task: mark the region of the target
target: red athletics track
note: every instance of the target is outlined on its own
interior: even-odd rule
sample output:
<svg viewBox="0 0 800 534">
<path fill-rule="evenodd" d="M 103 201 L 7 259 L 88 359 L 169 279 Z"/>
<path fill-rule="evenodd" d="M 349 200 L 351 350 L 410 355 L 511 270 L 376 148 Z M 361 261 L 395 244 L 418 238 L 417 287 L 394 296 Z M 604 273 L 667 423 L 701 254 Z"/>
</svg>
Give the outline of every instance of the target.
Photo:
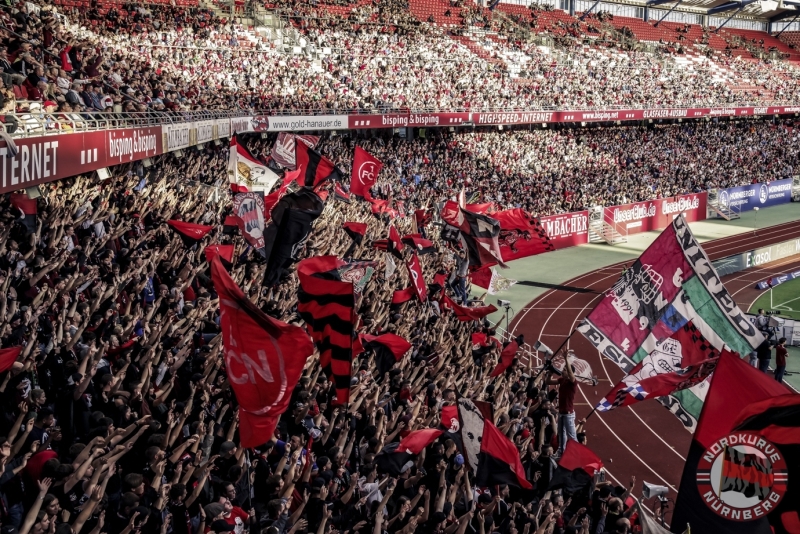
<svg viewBox="0 0 800 534">
<path fill-rule="evenodd" d="M 610 481 L 628 487 L 631 475 L 637 478 L 636 495 L 640 496 L 642 480 L 670 488 L 670 498 L 675 498 L 691 436 L 675 416 L 657 402 L 643 402 L 632 407 L 614 410 L 603 414 L 595 413 L 587 424 L 586 430 L 589 446 L 603 459 Z M 601 295 L 550 290 L 537 298 L 514 317 L 510 327 L 513 334 L 524 334 L 529 343 L 539 338 L 554 351 L 596 304 Z M 576 396 L 577 420 L 586 417 L 593 407 L 625 374 L 614 363 L 601 358 L 597 350 L 580 334 L 576 332 L 567 346 L 589 362 L 599 382 L 596 387 L 581 385 Z M 762 246 L 800 237 L 800 221 L 759 229 L 756 236 L 751 232 L 707 242 L 702 245 L 711 260 L 715 260 Z M 589 288 L 602 293 L 609 289 L 620 275 L 625 261 L 566 281 L 564 285 Z M 737 273 L 726 278 L 734 279 L 745 273 Z"/>
</svg>

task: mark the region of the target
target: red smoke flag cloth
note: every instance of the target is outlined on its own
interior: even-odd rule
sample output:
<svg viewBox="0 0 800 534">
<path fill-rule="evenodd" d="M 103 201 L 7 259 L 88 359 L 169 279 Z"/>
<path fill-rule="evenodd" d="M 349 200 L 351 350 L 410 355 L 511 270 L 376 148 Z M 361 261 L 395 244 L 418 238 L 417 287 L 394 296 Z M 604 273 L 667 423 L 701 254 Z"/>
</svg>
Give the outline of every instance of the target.
<svg viewBox="0 0 800 534">
<path fill-rule="evenodd" d="M 296 168 L 295 146 L 297 141 L 304 143 L 307 147 L 314 148 L 318 143 L 320 138 L 318 136 L 304 135 L 298 135 L 280 132 L 271 153 L 272 158 L 283 167 L 292 170 Z"/>
<path fill-rule="evenodd" d="M 265 253 L 264 249 L 265 245 L 264 235 L 266 223 L 264 215 L 265 209 L 263 198 L 261 194 L 250 192 L 235 195 L 233 203 L 233 215 L 237 217 L 240 232 L 247 242 L 257 250 L 263 257 Z"/>
<path fill-rule="evenodd" d="M 226 268 L 230 269 L 233 263 L 233 258 L 235 250 L 235 245 L 226 245 L 214 244 L 208 246 L 204 249 L 204 253 L 209 266 L 212 262 L 214 257 L 218 256 Z"/>
<path fill-rule="evenodd" d="M 345 222 L 342 226 L 345 231 L 351 239 L 353 241 L 343 256 L 345 258 L 350 258 L 356 249 L 362 242 L 367 230 L 367 224 L 355 222 Z"/>
<path fill-rule="evenodd" d="M 230 140 L 230 153 L 228 167 L 229 181 L 234 192 L 259 192 L 265 194 L 270 191 L 280 177 L 255 157 L 240 143 L 235 133 Z"/>
<path fill-rule="evenodd" d="M 737 534 L 797 533 L 799 527 L 800 489 L 796 483 L 800 478 L 800 441 L 797 404 L 785 403 L 786 398 L 800 399 L 785 386 L 733 354 L 724 353 L 720 357 L 709 386 L 685 464 L 672 521 L 673 530 L 681 530 L 688 522 L 693 532 Z"/>
<path fill-rule="evenodd" d="M 558 466 L 554 472 L 547 490 L 563 489 L 567 494 L 573 494 L 591 485 L 592 478 L 603 466 L 602 460 L 592 451 L 587 447 L 574 440 L 568 440 L 564 451 L 558 462 Z"/>
<path fill-rule="evenodd" d="M 391 253 L 399 259 L 403 259 L 402 253 L 403 245 L 399 234 L 394 226 L 390 226 L 389 233 L 389 237 L 386 239 L 374 240 L 372 246 L 379 250 L 385 250 Z"/>
<path fill-rule="evenodd" d="M 4 372 L 11 368 L 13 364 L 17 359 L 21 353 L 23 347 L 19 346 L 20 347 L 13 347 L 4 349 L 0 349 L 0 372 Z"/>
<path fill-rule="evenodd" d="M 512 485 L 526 489 L 532 489 L 532 486 L 525 477 L 524 470 L 520 460 L 520 453 L 512 442 L 489 421 L 484 420 L 483 432 L 480 442 L 480 451 L 476 476 L 476 487 L 490 487 L 500 484 Z"/>
<path fill-rule="evenodd" d="M 212 281 L 219 297 L 221 329 L 227 377 L 232 386 L 239 406 L 241 446 L 245 448 L 260 446 L 273 438 L 274 430 L 279 418 L 288 406 L 292 392 L 303 371 L 306 360 L 313 352 L 312 342 L 302 328 L 287 324 L 270 317 L 257 308 L 244 294 L 227 272 L 218 257 L 213 257 L 211 265 Z"/>
<path fill-rule="evenodd" d="M 303 172 L 303 186 L 314 188 L 328 180 L 340 181 L 341 177 L 341 173 L 335 165 L 328 159 L 309 147 L 304 142 L 296 143 L 296 158 L 297 168 Z"/>
<path fill-rule="evenodd" d="M 403 243 L 411 247 L 421 255 L 436 252 L 436 248 L 433 242 L 424 238 L 420 234 L 417 233 L 404 236 L 400 239 Z"/>
<path fill-rule="evenodd" d="M 340 280 L 339 269 L 347 263 L 332 256 L 323 256 L 304 259 L 298 265 L 297 271 L 301 287 L 298 293 L 298 310 L 319 350 L 322 369 L 333 383 L 336 389 L 336 404 L 340 405 L 349 402 L 349 396 L 352 368 L 352 354 L 355 299 L 353 291 L 353 283 Z"/>
<path fill-rule="evenodd" d="M 506 347 L 504 347 L 500 355 L 500 360 L 489 376 L 495 377 L 500 375 L 508 369 L 513 362 L 520 347 L 524 342 L 524 337 L 521 335 L 509 343 Z"/>
<path fill-rule="evenodd" d="M 371 197 L 369 190 L 374 185 L 383 166 L 382 162 L 358 146 L 356 146 L 352 168 L 350 187 L 351 193 L 355 195 L 366 199 Z"/>
<path fill-rule="evenodd" d="M 418 256 L 415 251 L 406 263 L 406 264 L 413 287 L 417 296 L 421 302 L 427 301 L 427 288 L 424 280 L 424 276 Z"/>
<path fill-rule="evenodd" d="M 622 381 L 614 387 L 596 407 L 597 411 L 604 412 L 620 406 L 628 406 L 647 399 L 653 399 L 695 386 L 705 380 L 713 371 L 721 353 L 731 353 L 725 349 L 718 351 L 705 339 L 691 321 L 676 318 L 680 323 L 672 335 L 657 343 L 656 348 L 638 363 Z"/>
<path fill-rule="evenodd" d="M 372 349 L 375 355 L 376 366 L 379 372 L 378 380 L 382 379 L 385 373 L 389 372 L 397 361 L 399 362 L 412 346 L 407 340 L 397 335 L 391 333 L 387 333 L 379 336 L 369 335 L 364 335 L 360 336 L 363 346 Z"/>
<path fill-rule="evenodd" d="M 397 290 L 393 292 L 392 305 L 396 305 L 401 304 L 408 301 L 412 299 L 415 294 L 415 289 L 412 285 L 407 288 L 402 290 Z"/>
<path fill-rule="evenodd" d="M 38 207 L 36 199 L 30 199 L 27 194 L 17 193 L 9 195 L 10 204 L 21 212 L 21 223 L 25 226 L 27 236 L 33 233 L 36 232 Z"/>
<path fill-rule="evenodd" d="M 175 220 L 170 220 L 166 223 L 177 231 L 186 246 L 192 246 L 196 244 L 208 234 L 215 227 L 208 225 L 203 225 Z"/>
<path fill-rule="evenodd" d="M 350 203 L 350 195 L 338 182 L 334 186 L 335 199 L 342 202 Z"/>
<path fill-rule="evenodd" d="M 538 219 L 519 208 L 492 213 L 492 217 L 499 221 L 501 229 L 498 240 L 503 260 L 506 261 L 534 255 L 553 250 L 554 246 Z"/>
<path fill-rule="evenodd" d="M 456 316 L 459 321 L 481 320 L 498 309 L 493 305 L 478 307 L 464 307 L 457 304 L 446 295 L 442 295 L 441 305 L 446 309 L 451 310 Z"/>
</svg>

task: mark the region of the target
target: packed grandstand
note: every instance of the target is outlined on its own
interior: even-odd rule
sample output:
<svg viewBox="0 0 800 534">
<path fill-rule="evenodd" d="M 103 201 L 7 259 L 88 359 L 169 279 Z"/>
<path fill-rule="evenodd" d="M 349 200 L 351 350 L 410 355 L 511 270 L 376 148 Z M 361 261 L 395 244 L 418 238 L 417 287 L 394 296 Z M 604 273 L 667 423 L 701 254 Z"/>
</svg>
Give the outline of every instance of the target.
<svg viewBox="0 0 800 534">
<path fill-rule="evenodd" d="M 332 0 L 216 3 L 194 0 L 130 3 L 109 0 L 5 1 L 0 11 L 0 166 L 0 376 L 3 417 L 0 432 L 0 534 L 400 533 L 461 534 L 667 533 L 799 533 L 797 398 L 779 382 L 742 362 L 763 360 L 765 327 L 751 328 L 687 226 L 708 216 L 735 219 L 739 211 L 787 203 L 799 193 L 800 33 L 793 2 L 695 2 L 668 10 L 661 2 L 476 3 L 472 0 Z M 514 285 L 500 270 L 507 262 L 591 242 L 615 244 L 650 229 L 664 231 L 575 329 L 626 372 L 626 382 L 599 385 L 580 356 L 518 335 L 488 298 Z M 642 480 L 610 480 L 586 438 L 593 420 L 575 418 L 576 389 L 613 388 L 590 416 L 658 396 L 694 435 L 678 505 L 667 487 L 644 485 L 644 496 L 662 499 L 660 508 L 640 502 Z M 647 383 L 642 366 L 676 348 L 685 360 Z M 730 410 L 713 431 L 701 418 L 704 402 Z M 747 442 L 714 442 L 734 429 Z M 697 468 L 702 446 L 712 452 L 709 467 Z"/>
</svg>

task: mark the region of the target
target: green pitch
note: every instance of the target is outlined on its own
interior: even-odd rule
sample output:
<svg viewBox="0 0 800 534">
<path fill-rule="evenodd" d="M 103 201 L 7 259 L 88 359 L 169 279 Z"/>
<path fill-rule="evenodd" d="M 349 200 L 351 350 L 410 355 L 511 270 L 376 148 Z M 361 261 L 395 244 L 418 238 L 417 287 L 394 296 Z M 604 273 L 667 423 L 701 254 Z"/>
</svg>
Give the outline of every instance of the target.
<svg viewBox="0 0 800 534">
<path fill-rule="evenodd" d="M 769 310 L 780 311 L 780 315 L 788 318 L 800 320 L 800 279 L 795 279 L 776 286 L 771 290 L 765 290 L 763 294 L 758 298 L 750 309 L 750 313 L 756 313 L 759 308 Z"/>
</svg>

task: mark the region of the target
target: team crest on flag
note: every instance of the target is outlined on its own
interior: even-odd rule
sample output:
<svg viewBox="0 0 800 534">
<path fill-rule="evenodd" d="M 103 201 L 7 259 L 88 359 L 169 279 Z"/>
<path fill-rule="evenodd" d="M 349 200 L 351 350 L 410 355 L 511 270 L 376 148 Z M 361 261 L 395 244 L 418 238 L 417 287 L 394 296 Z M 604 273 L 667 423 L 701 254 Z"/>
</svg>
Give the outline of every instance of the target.
<svg viewBox="0 0 800 534">
<path fill-rule="evenodd" d="M 354 260 L 339 267 L 338 272 L 341 280 L 345 282 L 349 282 L 353 284 L 353 289 L 354 293 L 357 297 L 362 294 L 371 277 L 374 273 L 378 262 L 370 261 L 364 261 Z"/>
<path fill-rule="evenodd" d="M 265 245 L 264 236 L 265 223 L 264 212 L 264 202 L 262 196 L 257 193 L 240 193 L 235 196 L 233 204 L 234 215 L 238 217 L 240 230 L 243 236 L 254 248 L 263 250 Z"/>
<path fill-rule="evenodd" d="M 779 504 L 787 490 L 788 480 L 788 472 L 786 462 L 778 447 L 766 440 L 760 435 L 752 432 L 743 431 L 730 434 L 718 440 L 706 449 L 698 464 L 697 473 L 697 483 L 699 492 L 705 503 L 713 512 L 726 519 L 736 521 L 751 521 L 766 516 Z"/>
</svg>

